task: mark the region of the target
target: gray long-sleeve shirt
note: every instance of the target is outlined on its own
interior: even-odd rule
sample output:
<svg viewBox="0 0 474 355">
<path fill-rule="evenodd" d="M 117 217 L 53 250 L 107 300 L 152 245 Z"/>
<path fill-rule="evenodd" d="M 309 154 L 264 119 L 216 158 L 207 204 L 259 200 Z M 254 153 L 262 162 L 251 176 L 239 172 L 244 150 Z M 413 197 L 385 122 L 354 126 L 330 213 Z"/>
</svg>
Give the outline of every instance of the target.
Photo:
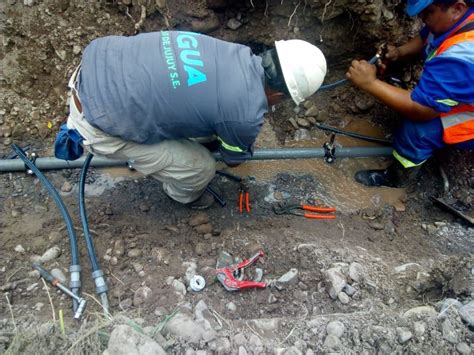
<svg viewBox="0 0 474 355">
<path fill-rule="evenodd" d="M 143 34 L 131 37 L 110 36 L 94 40 L 86 48 L 83 55 L 79 91 L 85 117 L 90 124 L 111 135 L 142 144 L 153 144 L 167 139 L 190 138 L 217 135 L 220 143 L 220 151 L 227 162 L 240 162 L 251 156 L 251 148 L 263 123 L 263 116 L 268 110 L 264 87 L 264 75 L 260 57 L 253 55 L 248 47 L 189 32 L 163 31 Z"/>
</svg>

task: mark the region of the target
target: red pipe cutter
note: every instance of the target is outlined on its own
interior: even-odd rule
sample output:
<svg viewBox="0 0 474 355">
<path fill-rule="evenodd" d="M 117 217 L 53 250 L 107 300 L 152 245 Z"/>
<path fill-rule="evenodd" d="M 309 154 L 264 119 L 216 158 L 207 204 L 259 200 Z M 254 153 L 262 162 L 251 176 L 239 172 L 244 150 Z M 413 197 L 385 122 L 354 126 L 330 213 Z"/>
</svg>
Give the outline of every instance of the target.
<svg viewBox="0 0 474 355">
<path fill-rule="evenodd" d="M 256 263 L 260 257 L 264 256 L 264 251 L 260 251 L 249 259 L 241 261 L 240 263 L 219 267 L 219 261 L 216 270 L 215 270 L 217 278 L 221 283 L 227 291 L 238 291 L 243 289 L 254 288 L 266 288 L 267 284 L 263 282 L 259 282 L 246 280 L 238 280 L 237 277 L 242 273 L 243 269 L 252 265 Z"/>
</svg>

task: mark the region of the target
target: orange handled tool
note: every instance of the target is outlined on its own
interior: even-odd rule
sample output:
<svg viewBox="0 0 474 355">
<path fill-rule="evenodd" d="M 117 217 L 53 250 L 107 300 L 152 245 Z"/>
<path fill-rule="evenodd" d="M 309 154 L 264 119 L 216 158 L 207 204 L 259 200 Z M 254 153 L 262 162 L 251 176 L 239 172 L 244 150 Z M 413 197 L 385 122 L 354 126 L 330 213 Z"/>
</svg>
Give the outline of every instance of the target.
<svg viewBox="0 0 474 355">
<path fill-rule="evenodd" d="M 336 215 L 329 215 L 325 213 L 329 213 L 336 212 L 336 208 L 332 207 L 320 207 L 308 205 L 298 205 L 294 204 L 294 205 L 273 206 L 274 212 L 277 214 L 292 214 L 306 218 L 311 219 L 323 219 L 327 220 L 331 219 L 336 219 Z M 316 214 L 310 213 L 300 212 L 300 210 L 319 213 L 324 213 L 322 214 Z"/>
</svg>

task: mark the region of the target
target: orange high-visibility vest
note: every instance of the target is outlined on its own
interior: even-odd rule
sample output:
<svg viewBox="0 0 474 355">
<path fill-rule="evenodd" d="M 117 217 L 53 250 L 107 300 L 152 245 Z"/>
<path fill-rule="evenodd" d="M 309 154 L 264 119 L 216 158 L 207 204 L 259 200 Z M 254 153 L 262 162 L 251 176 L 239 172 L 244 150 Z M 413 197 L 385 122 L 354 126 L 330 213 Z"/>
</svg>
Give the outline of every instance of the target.
<svg viewBox="0 0 474 355">
<path fill-rule="evenodd" d="M 469 103 L 465 104 L 458 104 L 449 111 L 445 113 L 440 114 L 442 124 L 444 129 L 443 136 L 443 141 L 448 144 L 454 144 L 463 142 L 474 139 L 474 103 Z M 472 14 L 450 32 L 452 33 L 442 42 L 440 46 L 429 55 L 427 61 L 443 53 L 456 44 L 469 41 L 474 41 L 474 14 Z"/>
</svg>

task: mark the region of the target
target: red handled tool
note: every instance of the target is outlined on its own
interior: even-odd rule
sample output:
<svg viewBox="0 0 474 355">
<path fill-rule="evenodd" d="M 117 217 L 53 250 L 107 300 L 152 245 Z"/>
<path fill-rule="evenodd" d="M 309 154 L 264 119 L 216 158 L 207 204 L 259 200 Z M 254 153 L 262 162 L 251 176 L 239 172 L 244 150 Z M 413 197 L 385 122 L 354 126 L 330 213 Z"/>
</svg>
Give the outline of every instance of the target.
<svg viewBox="0 0 474 355">
<path fill-rule="evenodd" d="M 294 205 L 273 206 L 274 213 L 279 215 L 284 214 L 291 214 L 304 217 L 304 218 L 315 219 L 336 219 L 336 215 L 329 215 L 328 213 L 336 212 L 336 208 L 332 207 L 320 207 L 308 205 L 304 205 L 292 204 Z M 324 213 L 322 214 L 306 213 L 304 211 L 320 213 Z"/>
<path fill-rule="evenodd" d="M 267 284 L 263 282 L 250 281 L 246 280 L 238 280 L 237 277 L 242 273 L 243 269 L 252 265 L 256 263 L 258 259 L 264 256 L 264 251 L 260 251 L 249 259 L 243 261 L 239 263 L 225 266 L 220 268 L 218 263 L 216 271 L 217 278 L 221 283 L 227 291 L 238 291 L 243 289 L 254 288 L 266 288 Z"/>
<path fill-rule="evenodd" d="M 249 181 L 247 178 L 243 178 L 240 180 L 239 203 L 239 213 L 243 213 L 244 208 L 247 213 L 250 213 L 251 209 L 250 208 L 249 187 Z"/>
</svg>

